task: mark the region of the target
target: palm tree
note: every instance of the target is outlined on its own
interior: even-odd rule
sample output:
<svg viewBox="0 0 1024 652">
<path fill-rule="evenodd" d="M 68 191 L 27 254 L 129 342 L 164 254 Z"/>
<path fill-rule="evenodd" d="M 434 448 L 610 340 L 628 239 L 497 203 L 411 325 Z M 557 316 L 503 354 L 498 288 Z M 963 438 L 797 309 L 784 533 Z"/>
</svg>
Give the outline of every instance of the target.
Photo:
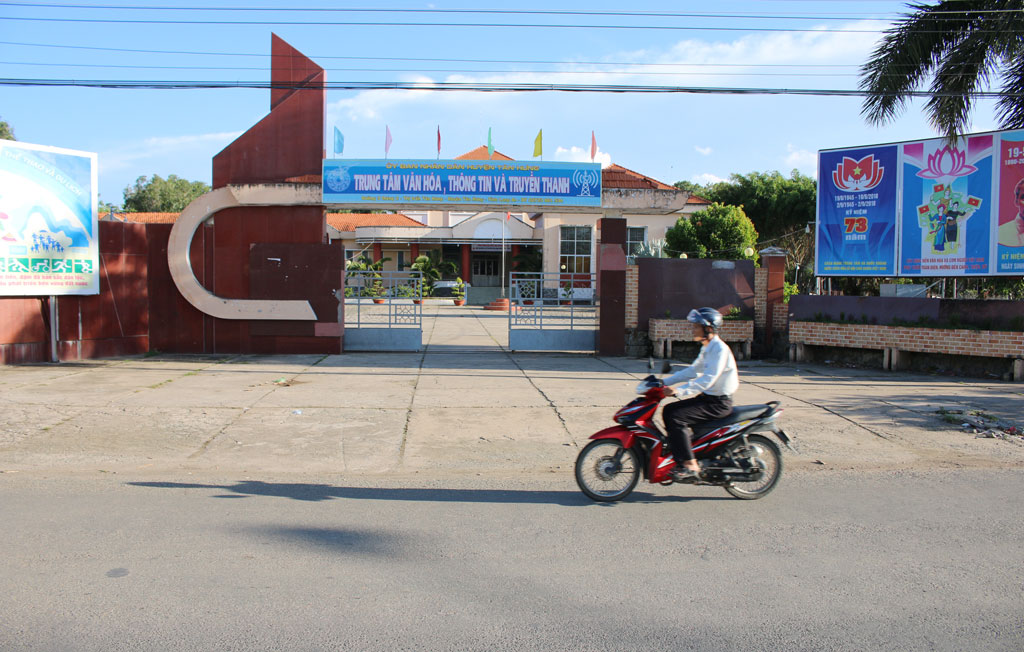
<svg viewBox="0 0 1024 652">
<path fill-rule="evenodd" d="M 1008 129 L 1024 126 L 1024 97 L 1019 93 L 1024 86 L 1024 0 L 943 0 L 934 4 L 912 4 L 913 13 L 905 14 L 902 20 L 888 31 L 861 70 L 860 88 L 868 93 L 861 111 L 870 124 L 881 125 L 895 118 L 913 96 L 929 96 L 925 111 L 934 128 L 951 140 L 966 130 L 973 101 L 986 97 L 997 97 L 996 110 L 1001 128 Z M 917 90 L 930 75 L 932 84 L 926 93 Z M 990 83 L 998 86 L 997 92 L 988 91 Z"/>
<path fill-rule="evenodd" d="M 441 251 L 437 249 L 432 249 L 425 255 L 419 255 L 410 266 L 411 269 L 422 273 L 424 288 L 424 296 L 432 296 L 434 288 L 434 284 L 441 279 L 444 274 L 455 275 L 458 271 L 454 263 L 441 260 Z"/>
</svg>

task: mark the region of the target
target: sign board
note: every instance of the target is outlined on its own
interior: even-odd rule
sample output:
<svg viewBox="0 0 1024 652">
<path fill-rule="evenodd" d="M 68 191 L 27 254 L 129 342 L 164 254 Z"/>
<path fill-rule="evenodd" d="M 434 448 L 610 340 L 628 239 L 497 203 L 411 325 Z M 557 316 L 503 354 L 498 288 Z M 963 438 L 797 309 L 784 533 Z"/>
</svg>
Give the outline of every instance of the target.
<svg viewBox="0 0 1024 652">
<path fill-rule="evenodd" d="M 99 293 L 98 219 L 97 154 L 0 139 L 0 295 L 90 295 Z"/>
<path fill-rule="evenodd" d="M 323 163 L 323 200 L 325 204 L 366 205 L 394 205 L 505 206 L 512 207 L 533 206 L 554 209 L 561 207 L 601 207 L 601 164 L 587 163 L 538 162 L 479 160 L 371 160 L 327 159 Z"/>
<path fill-rule="evenodd" d="M 819 151 L 819 187 L 816 258 L 816 275 L 925 276 L 953 276 L 1024 275 L 1024 130 L 965 135 L 954 144 L 940 138 L 867 147 Z"/>
</svg>

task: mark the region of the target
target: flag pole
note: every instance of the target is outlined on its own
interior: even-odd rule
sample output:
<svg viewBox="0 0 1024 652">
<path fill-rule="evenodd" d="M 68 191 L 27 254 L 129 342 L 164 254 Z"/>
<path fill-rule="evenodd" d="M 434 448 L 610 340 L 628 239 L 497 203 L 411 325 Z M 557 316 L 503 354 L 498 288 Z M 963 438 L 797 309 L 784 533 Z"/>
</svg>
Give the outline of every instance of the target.
<svg viewBox="0 0 1024 652">
<path fill-rule="evenodd" d="M 508 211 L 506 222 L 502 224 L 502 252 L 501 283 L 502 281 L 501 290 L 501 297 L 506 298 L 505 287 L 505 232 L 510 214 Z"/>
</svg>

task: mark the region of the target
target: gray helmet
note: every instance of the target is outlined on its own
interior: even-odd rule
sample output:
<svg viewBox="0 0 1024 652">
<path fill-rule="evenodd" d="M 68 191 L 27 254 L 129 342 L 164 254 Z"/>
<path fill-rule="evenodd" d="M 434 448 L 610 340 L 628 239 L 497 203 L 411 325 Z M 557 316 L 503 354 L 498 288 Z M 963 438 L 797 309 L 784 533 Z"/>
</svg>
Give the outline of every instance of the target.
<svg viewBox="0 0 1024 652">
<path fill-rule="evenodd" d="M 723 321 L 722 315 L 715 309 L 708 307 L 691 310 L 687 317 L 688 322 L 699 324 L 710 328 L 716 332 L 722 327 Z"/>
</svg>

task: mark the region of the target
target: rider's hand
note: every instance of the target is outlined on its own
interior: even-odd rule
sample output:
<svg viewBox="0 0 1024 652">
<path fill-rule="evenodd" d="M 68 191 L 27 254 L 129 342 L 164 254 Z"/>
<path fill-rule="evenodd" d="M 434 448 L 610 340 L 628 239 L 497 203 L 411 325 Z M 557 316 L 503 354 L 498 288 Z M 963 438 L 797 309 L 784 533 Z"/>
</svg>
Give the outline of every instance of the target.
<svg viewBox="0 0 1024 652">
<path fill-rule="evenodd" d="M 675 390 L 670 386 L 666 386 L 663 388 L 663 392 L 665 396 L 672 396 L 676 394 Z"/>
</svg>

